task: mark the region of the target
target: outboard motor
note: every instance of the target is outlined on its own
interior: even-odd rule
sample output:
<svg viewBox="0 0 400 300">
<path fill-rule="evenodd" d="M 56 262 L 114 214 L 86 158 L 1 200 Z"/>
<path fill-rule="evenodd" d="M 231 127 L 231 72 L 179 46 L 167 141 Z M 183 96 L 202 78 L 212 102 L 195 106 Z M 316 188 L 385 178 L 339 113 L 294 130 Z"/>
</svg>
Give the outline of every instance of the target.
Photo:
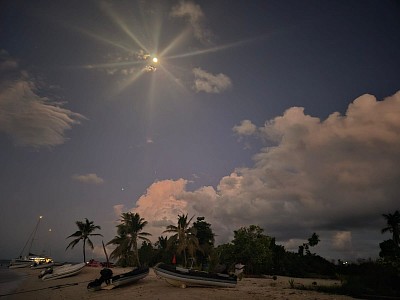
<svg viewBox="0 0 400 300">
<path fill-rule="evenodd" d="M 41 278 L 47 274 L 49 274 L 53 273 L 53 268 L 51 267 L 49 268 L 44 269 L 46 270 L 42 270 L 38 276 L 38 278 Z"/>
<path fill-rule="evenodd" d="M 96 291 L 101 289 L 101 285 L 104 281 L 108 286 L 113 275 L 113 273 L 111 269 L 105 268 L 104 269 L 100 271 L 100 278 L 96 279 L 88 284 L 87 289 L 92 291 Z"/>
</svg>

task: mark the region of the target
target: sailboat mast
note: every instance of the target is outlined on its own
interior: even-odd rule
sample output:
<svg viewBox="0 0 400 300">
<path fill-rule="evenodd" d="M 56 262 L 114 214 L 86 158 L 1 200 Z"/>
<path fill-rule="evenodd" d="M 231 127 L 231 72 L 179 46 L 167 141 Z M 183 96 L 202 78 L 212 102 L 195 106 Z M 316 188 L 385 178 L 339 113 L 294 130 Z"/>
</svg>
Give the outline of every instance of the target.
<svg viewBox="0 0 400 300">
<path fill-rule="evenodd" d="M 31 240 L 30 246 L 28 252 L 28 256 L 30 252 L 31 251 L 32 245 L 34 241 L 37 231 L 37 230 L 39 226 L 39 224 L 42 218 L 42 216 L 40 216 L 38 221 L 35 227 L 32 239 Z"/>
<path fill-rule="evenodd" d="M 35 238 L 36 233 L 38 229 L 40 222 L 43 217 L 44 216 L 39 216 L 39 218 L 35 227 L 33 231 L 29 237 L 27 241 L 20 254 L 21 257 L 23 253 L 29 241 L 30 241 L 29 249 L 28 252 L 28 256 L 29 254 L 33 244 L 33 242 Z"/>
</svg>

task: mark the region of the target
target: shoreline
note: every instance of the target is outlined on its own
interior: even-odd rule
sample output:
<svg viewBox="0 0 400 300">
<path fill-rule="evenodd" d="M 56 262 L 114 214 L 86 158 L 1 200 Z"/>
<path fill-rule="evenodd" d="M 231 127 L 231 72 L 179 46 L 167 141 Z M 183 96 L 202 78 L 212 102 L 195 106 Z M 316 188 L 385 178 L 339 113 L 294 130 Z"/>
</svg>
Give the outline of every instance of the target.
<svg viewBox="0 0 400 300">
<path fill-rule="evenodd" d="M 164 280 L 157 277 L 151 267 L 147 277 L 133 284 L 120 287 L 109 290 L 91 291 L 87 291 L 87 284 L 100 276 L 101 267 L 86 267 L 77 275 L 65 278 L 47 281 L 43 281 L 38 278 L 39 270 L 22 269 L 15 272 L 24 273 L 28 274 L 14 291 L 8 295 L 0 296 L 0 300 L 8 299 L 12 300 L 35 299 L 45 300 L 50 299 L 104 299 L 124 300 L 128 297 L 139 297 L 144 300 L 161 299 L 172 300 L 179 299 L 189 299 L 193 300 L 208 299 L 219 299 L 224 300 L 240 298 L 247 299 L 294 299 L 349 300 L 354 298 L 348 296 L 320 293 L 313 291 L 298 290 L 290 288 L 289 281 L 293 280 L 295 285 L 299 285 L 310 286 L 313 282 L 319 285 L 331 285 L 340 284 L 338 280 L 293 278 L 289 277 L 278 276 L 276 281 L 271 278 L 244 278 L 238 282 L 237 287 L 229 288 L 189 287 L 184 289 L 175 287 L 170 285 Z M 131 268 L 121 268 L 116 267 L 112 268 L 114 275 L 130 272 Z"/>
</svg>

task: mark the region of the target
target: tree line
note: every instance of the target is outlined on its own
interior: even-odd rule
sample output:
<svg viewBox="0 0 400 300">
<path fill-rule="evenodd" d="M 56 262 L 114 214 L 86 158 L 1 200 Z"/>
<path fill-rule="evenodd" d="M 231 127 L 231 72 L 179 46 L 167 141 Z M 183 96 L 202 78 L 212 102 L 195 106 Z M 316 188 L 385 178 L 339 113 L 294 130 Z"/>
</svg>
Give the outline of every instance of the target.
<svg viewBox="0 0 400 300">
<path fill-rule="evenodd" d="M 148 222 L 135 213 L 127 212 L 121 214 L 120 222 L 117 226 L 117 235 L 106 244 L 116 246 L 109 256 L 120 266 L 152 266 L 159 262 L 173 263 L 206 271 L 222 271 L 232 269 L 234 265 L 239 262 L 246 265 L 246 273 L 255 275 L 270 274 L 293 276 L 309 276 L 316 275 L 330 277 L 335 277 L 338 271 L 336 265 L 311 252 L 311 248 L 320 242 L 318 234 L 313 233 L 306 243 L 299 245 L 297 253 L 288 251 L 282 246 L 276 244 L 275 238 L 266 235 L 261 227 L 253 225 L 235 230 L 233 241 L 215 247 L 215 235 L 209 223 L 202 216 L 193 221 L 194 217 L 189 218 L 187 214 L 178 215 L 176 225 L 168 225 L 164 232 L 167 236 L 160 236 L 154 244 L 149 240 L 150 233 L 145 232 L 145 228 Z M 399 268 L 400 252 L 400 214 L 398 210 L 393 214 L 383 214 L 388 226 L 382 229 L 382 233 L 391 232 L 393 238 L 380 243 L 380 257 L 382 262 L 392 264 Z M 83 244 L 83 258 L 86 263 L 85 250 L 87 246 L 93 249 L 93 243 L 90 238 L 94 236 L 103 236 L 95 231 L 102 229 L 86 218 L 85 221 L 76 221 L 78 230 L 66 238 L 74 238 L 65 249 L 74 248 L 81 240 Z"/>
</svg>

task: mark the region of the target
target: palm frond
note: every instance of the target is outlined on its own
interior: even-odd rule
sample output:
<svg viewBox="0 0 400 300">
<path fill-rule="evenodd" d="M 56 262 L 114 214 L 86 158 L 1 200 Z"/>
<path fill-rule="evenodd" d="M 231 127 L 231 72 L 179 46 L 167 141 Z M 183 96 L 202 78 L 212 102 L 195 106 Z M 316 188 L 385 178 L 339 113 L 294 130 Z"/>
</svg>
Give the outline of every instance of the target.
<svg viewBox="0 0 400 300">
<path fill-rule="evenodd" d="M 78 244 L 81 239 L 82 238 L 77 238 L 79 239 L 76 239 L 70 242 L 69 245 L 66 247 L 66 251 L 70 246 L 72 250 L 74 248 L 76 244 Z"/>
<path fill-rule="evenodd" d="M 67 237 L 67 238 L 74 237 L 78 237 L 82 236 L 82 232 L 80 231 L 76 231 L 76 232 Z"/>
</svg>

